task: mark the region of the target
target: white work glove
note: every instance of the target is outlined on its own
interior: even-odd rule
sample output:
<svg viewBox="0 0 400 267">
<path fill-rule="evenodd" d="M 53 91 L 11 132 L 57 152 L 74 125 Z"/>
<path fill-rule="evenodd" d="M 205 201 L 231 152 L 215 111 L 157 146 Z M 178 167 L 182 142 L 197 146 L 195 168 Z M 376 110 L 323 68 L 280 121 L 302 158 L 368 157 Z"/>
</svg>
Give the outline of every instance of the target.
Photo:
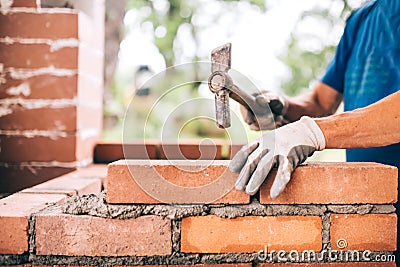
<svg viewBox="0 0 400 267">
<path fill-rule="evenodd" d="M 254 95 L 258 104 L 266 109 L 266 113 L 260 114 L 255 114 L 247 109 L 246 107 L 241 106 L 240 110 L 243 117 L 246 123 L 249 124 L 252 130 L 272 130 L 276 128 L 285 124 L 284 117 L 286 113 L 288 107 L 288 103 L 285 97 L 277 93 L 273 92 L 266 91 L 262 91 L 262 92 Z"/>
<path fill-rule="evenodd" d="M 323 150 L 325 147 L 325 138 L 321 130 L 314 120 L 305 116 L 298 121 L 266 133 L 256 140 L 246 145 L 234 156 L 229 165 L 229 169 L 233 172 L 240 172 L 240 173 L 235 185 L 238 190 L 246 190 L 246 193 L 253 195 L 257 192 L 271 170 L 277 164 L 278 170 L 270 192 L 271 198 L 276 198 L 282 191 L 290 180 L 292 171 L 300 164 L 302 163 L 317 150 Z"/>
</svg>

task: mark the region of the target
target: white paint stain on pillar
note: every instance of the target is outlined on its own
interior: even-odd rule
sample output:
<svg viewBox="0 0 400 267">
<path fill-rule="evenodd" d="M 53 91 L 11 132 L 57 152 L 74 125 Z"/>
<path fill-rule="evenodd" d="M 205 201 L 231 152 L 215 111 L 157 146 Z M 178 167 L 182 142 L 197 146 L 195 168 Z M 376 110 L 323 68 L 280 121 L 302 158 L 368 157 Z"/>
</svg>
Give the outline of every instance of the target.
<svg viewBox="0 0 400 267">
<path fill-rule="evenodd" d="M 21 95 L 25 96 L 25 97 L 30 95 L 31 93 L 31 91 L 29 83 L 25 82 L 17 86 L 8 88 L 6 91 L 8 95 L 16 96 Z"/>
<path fill-rule="evenodd" d="M 8 11 L 11 7 L 13 3 L 13 0 L 0 0 L 0 8 L 2 12 L 3 13 L 7 13 Z"/>
</svg>

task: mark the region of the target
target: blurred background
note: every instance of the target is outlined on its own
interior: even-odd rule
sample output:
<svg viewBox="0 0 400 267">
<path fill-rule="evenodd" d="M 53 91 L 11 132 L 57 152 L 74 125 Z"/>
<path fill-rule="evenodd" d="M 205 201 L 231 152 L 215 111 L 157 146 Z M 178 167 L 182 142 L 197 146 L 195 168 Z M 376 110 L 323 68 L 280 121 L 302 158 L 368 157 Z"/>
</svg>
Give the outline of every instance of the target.
<svg viewBox="0 0 400 267">
<path fill-rule="evenodd" d="M 225 139 L 230 138 L 234 141 L 241 142 L 257 137 L 259 133 L 251 132 L 238 115 L 233 121 L 229 132 L 219 129 L 211 119 L 214 115 L 213 96 L 205 83 L 210 70 L 201 64 L 197 67 L 178 67 L 166 72 L 166 68 L 194 62 L 209 62 L 211 50 L 227 42 L 232 42 L 232 67 L 237 75 L 234 81 L 250 92 L 259 89 L 275 91 L 292 96 L 310 88 L 320 78 L 333 55 L 342 33 L 345 21 L 353 9 L 358 8 L 365 0 L 246 0 L 242 1 L 228 0 L 193 0 L 189 1 L 171 0 L 121 0 L 106 2 L 106 82 L 104 121 L 104 140 L 117 141 L 139 138 L 176 138 L 195 139 L 202 138 Z M 344 160 L 344 151 L 337 150 L 320 153 L 316 156 L 316 160 Z M 191 101 L 189 105 L 180 105 L 192 99 L 202 99 L 202 101 Z M 233 111 L 238 111 L 238 106 L 231 101 Z M 186 81 L 190 83 L 181 86 Z"/>
</svg>

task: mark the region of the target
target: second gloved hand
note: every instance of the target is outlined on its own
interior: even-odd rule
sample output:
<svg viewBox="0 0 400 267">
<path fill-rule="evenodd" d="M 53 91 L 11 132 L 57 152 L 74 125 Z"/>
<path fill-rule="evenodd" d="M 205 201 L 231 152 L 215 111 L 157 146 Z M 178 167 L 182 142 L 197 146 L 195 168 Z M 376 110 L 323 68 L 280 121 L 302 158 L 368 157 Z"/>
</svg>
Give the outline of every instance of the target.
<svg viewBox="0 0 400 267">
<path fill-rule="evenodd" d="M 229 167 L 232 172 L 240 172 L 236 184 L 236 188 L 241 191 L 246 190 L 246 193 L 253 195 L 257 192 L 274 165 L 278 165 L 278 170 L 270 192 L 271 198 L 276 198 L 282 191 L 290 179 L 292 171 L 303 162 L 317 150 L 323 150 L 325 147 L 325 138 L 321 130 L 313 119 L 307 117 L 303 117 L 298 121 L 284 126 L 275 130 L 266 133 L 258 139 L 243 147 L 234 157 L 231 161 Z"/>
<path fill-rule="evenodd" d="M 249 125 L 252 130 L 272 130 L 276 128 L 285 124 L 284 117 L 288 108 L 288 102 L 284 96 L 280 94 L 274 92 L 266 91 L 262 91 L 261 93 L 255 94 L 256 101 L 261 107 L 265 107 L 265 113 L 261 114 L 254 114 L 253 112 L 242 106 L 240 109 L 243 117 L 245 121 Z"/>
</svg>

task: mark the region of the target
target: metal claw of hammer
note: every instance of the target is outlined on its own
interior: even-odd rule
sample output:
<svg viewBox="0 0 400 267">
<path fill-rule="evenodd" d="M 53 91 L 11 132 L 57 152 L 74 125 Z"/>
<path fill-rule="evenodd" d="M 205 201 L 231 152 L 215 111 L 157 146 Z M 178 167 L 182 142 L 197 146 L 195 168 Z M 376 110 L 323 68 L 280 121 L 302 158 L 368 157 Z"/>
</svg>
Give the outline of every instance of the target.
<svg viewBox="0 0 400 267">
<path fill-rule="evenodd" d="M 231 42 L 216 48 L 211 53 L 211 62 L 212 60 L 211 75 L 209 76 L 208 83 L 209 88 L 215 95 L 216 122 L 219 128 L 227 128 L 231 126 L 229 102 L 230 97 L 245 107 L 254 114 L 262 114 L 266 113 L 266 108 L 258 104 L 255 97 L 242 90 L 234 84 L 228 73 L 231 67 Z"/>
</svg>

